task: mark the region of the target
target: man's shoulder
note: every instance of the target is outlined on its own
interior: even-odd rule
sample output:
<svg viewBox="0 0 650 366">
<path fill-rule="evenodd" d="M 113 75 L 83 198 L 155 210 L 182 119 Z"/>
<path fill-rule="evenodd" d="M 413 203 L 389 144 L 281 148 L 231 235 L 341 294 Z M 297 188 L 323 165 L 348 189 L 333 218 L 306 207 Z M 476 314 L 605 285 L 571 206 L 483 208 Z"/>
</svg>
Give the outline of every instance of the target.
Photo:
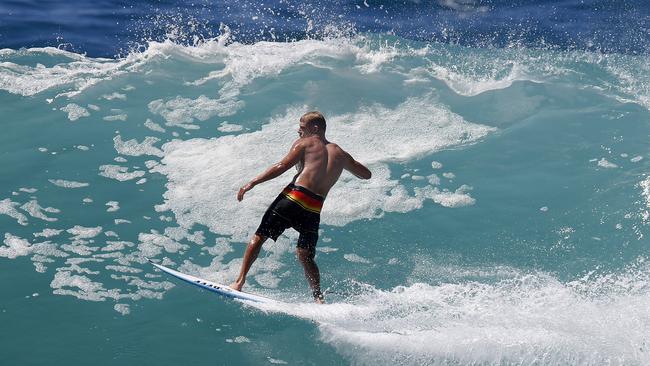
<svg viewBox="0 0 650 366">
<path fill-rule="evenodd" d="M 337 149 L 341 149 L 339 145 L 337 143 L 327 140 L 326 139 L 325 143 L 327 147 Z"/>
<path fill-rule="evenodd" d="M 331 142 L 328 141 L 327 145 L 326 145 L 329 152 L 335 156 L 347 156 L 348 154 L 345 150 L 338 145 L 338 144 Z"/>
<path fill-rule="evenodd" d="M 321 146 L 325 145 L 328 146 L 331 144 L 328 142 L 325 143 L 322 139 L 317 136 L 309 136 L 305 137 L 302 137 L 295 141 L 298 143 L 302 144 L 306 146 Z"/>
</svg>

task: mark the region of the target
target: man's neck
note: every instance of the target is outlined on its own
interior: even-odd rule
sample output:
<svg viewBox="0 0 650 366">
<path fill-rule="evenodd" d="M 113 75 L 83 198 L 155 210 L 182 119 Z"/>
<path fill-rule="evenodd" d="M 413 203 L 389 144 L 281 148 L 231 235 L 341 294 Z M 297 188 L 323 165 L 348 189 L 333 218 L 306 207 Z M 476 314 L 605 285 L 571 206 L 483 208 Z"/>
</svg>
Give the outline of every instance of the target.
<svg viewBox="0 0 650 366">
<path fill-rule="evenodd" d="M 312 135 L 318 137 L 321 141 L 326 142 L 327 142 L 327 141 L 324 134 L 316 134 Z"/>
</svg>

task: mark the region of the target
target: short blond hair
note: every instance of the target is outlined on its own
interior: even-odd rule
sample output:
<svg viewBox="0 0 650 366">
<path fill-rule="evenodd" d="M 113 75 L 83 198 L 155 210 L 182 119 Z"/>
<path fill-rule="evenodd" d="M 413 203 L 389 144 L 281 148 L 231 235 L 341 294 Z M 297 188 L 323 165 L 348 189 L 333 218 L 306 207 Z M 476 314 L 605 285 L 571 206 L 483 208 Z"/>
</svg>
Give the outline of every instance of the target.
<svg viewBox="0 0 650 366">
<path fill-rule="evenodd" d="M 299 120 L 313 126 L 317 126 L 324 131 L 326 130 L 326 121 L 323 115 L 318 111 L 312 111 L 305 113 Z"/>
</svg>

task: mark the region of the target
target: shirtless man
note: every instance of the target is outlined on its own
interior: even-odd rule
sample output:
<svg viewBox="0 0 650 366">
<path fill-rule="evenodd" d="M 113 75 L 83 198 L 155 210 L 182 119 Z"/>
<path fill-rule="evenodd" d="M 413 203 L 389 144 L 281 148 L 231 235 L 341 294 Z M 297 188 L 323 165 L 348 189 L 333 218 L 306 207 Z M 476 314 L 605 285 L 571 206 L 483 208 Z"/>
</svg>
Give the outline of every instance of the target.
<svg viewBox="0 0 650 366">
<path fill-rule="evenodd" d="M 301 117 L 298 132 L 300 137 L 293 144 L 288 154 L 280 161 L 242 187 L 237 194 L 238 202 L 243 199 L 245 193 L 257 185 L 280 176 L 293 166 L 298 165 L 298 172 L 291 182 L 273 202 L 265 213 L 257 230 L 251 239 L 245 252 L 239 276 L 230 287 L 239 291 L 243 287 L 248 271 L 258 255 L 263 244 L 269 237 L 275 241 L 285 229 L 292 227 L 300 233 L 296 251 L 297 257 L 302 265 L 316 302 L 323 303 L 324 299 L 320 287 L 320 277 L 319 270 L 314 260 L 322 205 L 329 191 L 336 182 L 344 169 L 362 179 L 371 179 L 371 173 L 365 166 L 353 159 L 351 155 L 335 144 L 325 139 L 326 121 L 322 114 L 315 111 L 307 113 Z"/>
</svg>

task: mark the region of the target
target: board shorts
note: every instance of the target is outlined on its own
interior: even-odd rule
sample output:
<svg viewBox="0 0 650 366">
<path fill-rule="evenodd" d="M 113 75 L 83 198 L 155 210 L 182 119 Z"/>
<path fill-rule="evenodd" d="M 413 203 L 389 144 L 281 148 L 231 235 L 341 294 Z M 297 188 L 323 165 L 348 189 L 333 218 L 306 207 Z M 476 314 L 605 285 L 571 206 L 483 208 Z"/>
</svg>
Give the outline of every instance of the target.
<svg viewBox="0 0 650 366">
<path fill-rule="evenodd" d="M 290 183 L 278 196 L 269 207 L 264 215 L 258 228 L 256 234 L 263 237 L 271 238 L 275 241 L 288 228 L 293 228 L 300 233 L 296 247 L 306 249 L 313 253 L 315 249 L 318 238 L 318 232 L 320 221 L 320 212 L 325 198 L 302 187 Z"/>
</svg>

